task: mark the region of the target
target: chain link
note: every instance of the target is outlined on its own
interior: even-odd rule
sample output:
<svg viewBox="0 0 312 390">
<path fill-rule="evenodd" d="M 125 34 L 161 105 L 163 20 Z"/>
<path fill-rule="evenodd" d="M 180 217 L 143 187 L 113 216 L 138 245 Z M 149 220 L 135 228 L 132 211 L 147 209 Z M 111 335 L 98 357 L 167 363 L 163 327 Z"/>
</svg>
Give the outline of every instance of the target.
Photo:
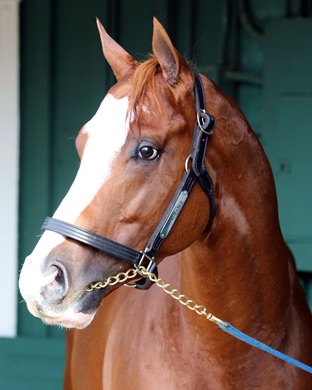
<svg viewBox="0 0 312 390">
<path fill-rule="evenodd" d="M 140 275 L 141 276 L 147 278 L 154 283 L 159 287 L 166 293 L 181 304 L 191 310 L 204 317 L 208 320 L 217 324 L 222 324 L 226 327 L 227 323 L 215 317 L 212 313 L 208 312 L 206 307 L 202 305 L 198 305 L 196 302 L 185 295 L 180 293 L 178 289 L 174 288 L 171 284 L 167 283 L 161 278 L 157 277 L 154 273 L 148 272 L 145 267 L 141 266 L 135 269 L 129 269 L 128 271 L 119 273 L 115 276 L 108 277 L 106 281 L 100 281 L 90 284 L 86 290 L 90 292 L 95 289 L 100 289 L 104 288 L 108 286 L 113 286 L 119 283 L 123 283 Z"/>
<path fill-rule="evenodd" d="M 119 273 L 115 276 L 112 276 L 108 277 L 106 281 L 101 281 L 95 282 L 90 284 L 86 290 L 86 291 L 90 292 L 95 289 L 102 289 L 108 286 L 113 286 L 119 283 L 123 283 L 128 280 L 131 279 L 135 278 L 138 274 L 138 270 L 136 269 L 129 269 L 128 271 Z"/>
</svg>

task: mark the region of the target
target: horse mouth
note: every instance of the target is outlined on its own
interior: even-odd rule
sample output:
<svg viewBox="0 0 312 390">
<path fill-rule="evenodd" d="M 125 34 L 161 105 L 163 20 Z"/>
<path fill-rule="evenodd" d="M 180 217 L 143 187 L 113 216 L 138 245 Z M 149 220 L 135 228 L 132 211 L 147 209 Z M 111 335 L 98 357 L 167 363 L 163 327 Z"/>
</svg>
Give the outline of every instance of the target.
<svg viewBox="0 0 312 390">
<path fill-rule="evenodd" d="M 78 299 L 70 303 L 53 306 L 47 305 L 33 298 L 29 298 L 25 300 L 29 311 L 32 315 L 42 320 L 46 325 L 55 325 L 67 328 L 73 328 L 82 329 L 86 327 L 90 324 L 94 317 L 104 295 L 106 291 L 106 288 L 102 289 L 95 289 L 91 291 L 84 290 Z"/>
<path fill-rule="evenodd" d="M 106 288 L 98 289 L 93 289 L 92 291 L 88 291 L 88 289 L 86 289 L 81 297 L 75 307 L 75 311 L 77 311 L 84 314 L 91 314 L 96 312 L 105 294 L 106 294 L 107 288 L 105 287 Z"/>
<path fill-rule="evenodd" d="M 47 325 L 55 325 L 60 326 L 64 328 L 70 329 L 74 328 L 79 329 L 83 329 L 87 327 L 92 321 L 94 317 L 95 313 L 94 311 L 94 313 L 90 315 L 82 313 L 78 313 L 77 312 L 75 316 L 68 317 L 64 315 L 65 316 L 53 317 L 44 317 L 40 319 Z"/>
<path fill-rule="evenodd" d="M 55 325 L 60 326 L 66 328 L 73 328 L 82 329 L 88 326 L 92 321 L 94 317 L 97 309 L 91 310 L 90 306 L 85 312 L 80 311 L 78 306 L 69 307 L 63 311 L 59 311 L 44 307 L 37 303 L 33 301 L 28 301 L 27 304 L 28 309 L 32 315 L 36 317 L 41 319 L 45 324 L 50 325 Z"/>
</svg>

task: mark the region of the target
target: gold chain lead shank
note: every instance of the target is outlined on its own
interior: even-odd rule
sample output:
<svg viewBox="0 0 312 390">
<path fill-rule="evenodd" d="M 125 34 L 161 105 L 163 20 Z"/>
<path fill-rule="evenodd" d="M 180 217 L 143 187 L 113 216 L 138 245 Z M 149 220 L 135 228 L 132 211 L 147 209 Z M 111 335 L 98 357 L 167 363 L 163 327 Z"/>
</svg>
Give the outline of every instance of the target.
<svg viewBox="0 0 312 390">
<path fill-rule="evenodd" d="M 140 266 L 135 269 L 129 269 L 128 271 L 119 273 L 115 276 L 108 277 L 106 281 L 100 281 L 90 284 L 86 290 L 86 291 L 90 292 L 95 289 L 100 289 L 104 288 L 108 286 L 113 286 L 119 283 L 123 283 L 130 279 L 137 277 L 139 275 L 146 278 L 147 277 L 150 281 L 154 283 L 170 296 L 184 306 L 200 315 L 205 317 L 208 320 L 216 324 L 222 324 L 227 327 L 227 323 L 214 316 L 212 313 L 207 312 L 207 308 L 203 305 L 199 305 L 194 301 L 186 296 L 187 295 L 182 294 L 175 288 L 170 284 L 165 282 L 162 278 L 158 277 L 153 273 L 147 271 L 145 267 Z"/>
</svg>

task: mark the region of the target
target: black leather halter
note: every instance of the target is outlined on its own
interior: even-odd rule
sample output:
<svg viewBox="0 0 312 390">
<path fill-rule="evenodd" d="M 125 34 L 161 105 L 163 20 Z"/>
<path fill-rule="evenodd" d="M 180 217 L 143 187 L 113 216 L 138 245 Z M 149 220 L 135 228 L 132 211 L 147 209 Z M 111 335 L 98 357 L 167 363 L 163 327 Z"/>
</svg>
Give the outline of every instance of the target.
<svg viewBox="0 0 312 390">
<path fill-rule="evenodd" d="M 215 123 L 215 119 L 205 109 L 205 98 L 203 85 L 199 74 L 196 69 L 192 69 L 194 77 L 194 84 L 195 106 L 197 117 L 190 154 L 186 161 L 186 171 L 162 218 L 143 251 L 138 251 L 102 236 L 72 224 L 53 218 L 47 217 L 43 224 L 42 230 L 49 230 L 60 234 L 66 237 L 87 245 L 130 263 L 136 267 L 144 265 L 147 270 L 157 274 L 156 256 L 160 248 L 169 234 L 189 196 L 194 184 L 198 181 L 205 192 L 208 196 L 210 204 L 210 215 L 208 224 L 211 224 L 216 212 L 213 183 L 205 168 L 205 154 L 209 136 L 212 134 Z M 135 283 L 135 287 L 139 289 L 148 289 L 152 283 L 146 278 L 142 278 Z"/>
</svg>

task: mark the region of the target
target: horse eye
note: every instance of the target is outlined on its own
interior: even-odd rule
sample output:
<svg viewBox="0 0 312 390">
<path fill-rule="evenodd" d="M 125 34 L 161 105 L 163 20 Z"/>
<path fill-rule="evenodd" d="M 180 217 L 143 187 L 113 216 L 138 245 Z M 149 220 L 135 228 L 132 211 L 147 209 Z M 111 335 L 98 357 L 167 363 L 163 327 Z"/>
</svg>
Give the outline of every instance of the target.
<svg viewBox="0 0 312 390">
<path fill-rule="evenodd" d="M 159 156 L 159 151 L 151 146 L 144 146 L 140 148 L 138 152 L 138 156 L 142 159 L 147 160 L 153 160 Z"/>
</svg>

